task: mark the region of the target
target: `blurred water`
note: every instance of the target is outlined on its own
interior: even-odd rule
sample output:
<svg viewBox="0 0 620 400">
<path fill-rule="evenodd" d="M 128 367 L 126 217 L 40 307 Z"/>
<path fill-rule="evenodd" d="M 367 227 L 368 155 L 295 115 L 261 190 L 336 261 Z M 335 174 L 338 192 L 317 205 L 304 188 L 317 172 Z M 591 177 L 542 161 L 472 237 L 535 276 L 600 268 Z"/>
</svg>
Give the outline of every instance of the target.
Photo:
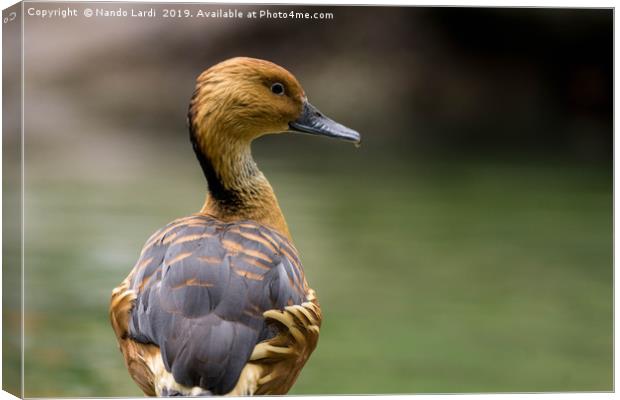
<svg viewBox="0 0 620 400">
<path fill-rule="evenodd" d="M 302 257 L 310 284 L 317 290 L 325 315 L 319 347 L 304 370 L 292 393 L 305 394 L 612 390 L 612 259 L 611 180 L 607 171 L 558 165 L 452 163 L 412 165 L 411 160 L 387 157 L 381 163 L 368 164 L 365 150 L 321 140 L 317 148 L 339 153 L 334 159 L 303 151 L 314 138 L 296 136 L 287 143 L 293 155 L 273 156 L 266 151 L 274 141 L 259 144 L 257 158 L 276 190 Z M 126 372 L 107 318 L 107 304 L 110 292 L 130 270 L 144 241 L 154 230 L 173 219 L 196 211 L 202 203 L 204 183 L 188 146 L 166 147 L 146 144 L 140 162 L 120 175 L 104 171 L 81 178 L 50 174 L 51 168 L 33 161 L 26 189 L 26 396 L 134 396 L 141 395 Z"/>
</svg>

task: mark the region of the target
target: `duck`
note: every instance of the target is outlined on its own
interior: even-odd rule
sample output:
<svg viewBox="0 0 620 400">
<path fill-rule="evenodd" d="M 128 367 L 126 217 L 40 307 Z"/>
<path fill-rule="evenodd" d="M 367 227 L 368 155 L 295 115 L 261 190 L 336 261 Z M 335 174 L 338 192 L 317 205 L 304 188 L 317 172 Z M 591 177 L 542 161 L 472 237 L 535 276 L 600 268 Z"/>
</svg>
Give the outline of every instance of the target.
<svg viewBox="0 0 620 400">
<path fill-rule="evenodd" d="M 173 221 L 150 236 L 128 276 L 112 292 L 108 315 L 129 374 L 146 396 L 279 395 L 289 392 L 318 343 L 322 314 L 316 293 L 308 284 L 301 261 L 273 188 L 252 157 L 251 142 L 268 134 L 301 133 L 329 137 L 359 144 L 361 139 L 358 132 L 330 119 L 311 104 L 298 80 L 286 69 L 269 61 L 237 56 L 210 67 L 198 76 L 187 115 L 191 145 L 206 179 L 206 198 L 199 212 Z"/>
</svg>

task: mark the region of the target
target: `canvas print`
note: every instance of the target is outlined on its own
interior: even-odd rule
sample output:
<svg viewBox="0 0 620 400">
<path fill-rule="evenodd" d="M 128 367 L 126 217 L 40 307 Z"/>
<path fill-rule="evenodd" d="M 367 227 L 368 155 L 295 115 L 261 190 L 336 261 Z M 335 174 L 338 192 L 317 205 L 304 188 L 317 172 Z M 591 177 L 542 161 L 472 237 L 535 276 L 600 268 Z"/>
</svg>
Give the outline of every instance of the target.
<svg viewBox="0 0 620 400">
<path fill-rule="evenodd" d="M 399 394 L 537 392 L 612 392 L 613 376 L 613 10 L 577 8 L 498 8 L 115 2 L 22 2 L 3 10 L 3 390 L 22 397 L 84 397 Z"/>
</svg>

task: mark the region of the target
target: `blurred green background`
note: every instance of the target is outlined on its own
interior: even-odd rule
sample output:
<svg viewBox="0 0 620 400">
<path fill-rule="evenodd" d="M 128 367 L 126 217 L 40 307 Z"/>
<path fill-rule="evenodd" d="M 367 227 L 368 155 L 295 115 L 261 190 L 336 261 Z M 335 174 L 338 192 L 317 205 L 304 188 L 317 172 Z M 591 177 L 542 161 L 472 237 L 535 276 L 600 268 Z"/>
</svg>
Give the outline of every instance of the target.
<svg viewBox="0 0 620 400">
<path fill-rule="evenodd" d="M 319 345 L 291 394 L 315 394 L 582 391 L 611 391 L 612 383 L 612 14 L 612 10 L 314 7 L 335 13 L 332 21 L 71 19 L 65 20 L 26 18 L 25 225 L 25 396 L 141 396 L 127 373 L 106 315 L 110 291 L 129 273 L 147 236 L 167 222 L 200 209 L 206 185 L 189 144 L 184 117 L 195 77 L 206 67 L 231 56 L 244 55 L 270 59 L 290 69 L 303 84 L 311 101 L 329 116 L 362 132 L 363 147 L 302 135 L 267 137 L 254 144 L 255 158 L 275 189 L 301 255 L 309 282 L 317 291 L 325 316 Z M 310 6 L 230 6 L 237 9 L 310 10 Z M 116 9 L 119 4 L 73 5 Z M 181 6 L 214 10 L 226 5 Z"/>
</svg>

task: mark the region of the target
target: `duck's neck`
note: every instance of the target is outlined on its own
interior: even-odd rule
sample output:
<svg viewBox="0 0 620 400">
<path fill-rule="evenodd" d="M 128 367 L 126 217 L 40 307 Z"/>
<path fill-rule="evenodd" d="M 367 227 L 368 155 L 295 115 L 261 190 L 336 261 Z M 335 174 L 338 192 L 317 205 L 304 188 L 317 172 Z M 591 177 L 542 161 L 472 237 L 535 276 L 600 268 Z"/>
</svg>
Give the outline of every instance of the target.
<svg viewBox="0 0 620 400">
<path fill-rule="evenodd" d="M 201 143 L 192 134 L 192 143 L 208 183 L 208 193 L 200 213 L 211 215 L 223 221 L 252 220 L 263 224 L 274 229 L 286 237 L 291 239 L 289 230 L 271 185 L 257 166 L 252 156 L 249 142 L 243 142 L 219 141 L 212 136 Z"/>
</svg>

